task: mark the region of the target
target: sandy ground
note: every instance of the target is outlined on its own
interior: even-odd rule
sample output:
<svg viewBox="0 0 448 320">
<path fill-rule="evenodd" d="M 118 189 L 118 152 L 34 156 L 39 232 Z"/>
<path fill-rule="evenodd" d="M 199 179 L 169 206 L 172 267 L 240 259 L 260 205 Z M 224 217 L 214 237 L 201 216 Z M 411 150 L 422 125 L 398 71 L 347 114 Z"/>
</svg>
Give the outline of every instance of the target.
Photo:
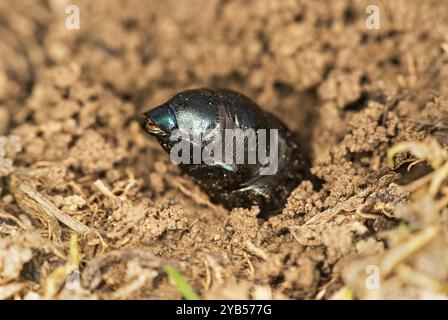
<svg viewBox="0 0 448 320">
<path fill-rule="evenodd" d="M 373 1 L 249 1 L 245 0 L 75 1 L 80 9 L 80 30 L 65 29 L 66 2 L 55 0 L 0 1 L 0 298 L 177 299 L 182 297 L 180 284 L 168 278 L 164 269 L 168 264 L 178 270 L 201 298 L 288 298 L 292 299 L 447 298 L 448 276 L 447 189 L 444 182 L 447 175 L 448 81 L 448 12 L 445 1 L 377 1 L 381 19 L 378 31 L 365 28 L 366 8 Z M 182 175 L 155 141 L 144 134 L 139 126 L 141 112 L 159 104 L 181 90 L 200 87 L 228 87 L 244 93 L 278 116 L 296 133 L 311 162 L 312 172 L 324 182 L 317 192 L 306 180 L 293 191 L 282 214 L 260 220 L 257 208 L 226 210 L 210 201 L 189 176 Z"/>
</svg>

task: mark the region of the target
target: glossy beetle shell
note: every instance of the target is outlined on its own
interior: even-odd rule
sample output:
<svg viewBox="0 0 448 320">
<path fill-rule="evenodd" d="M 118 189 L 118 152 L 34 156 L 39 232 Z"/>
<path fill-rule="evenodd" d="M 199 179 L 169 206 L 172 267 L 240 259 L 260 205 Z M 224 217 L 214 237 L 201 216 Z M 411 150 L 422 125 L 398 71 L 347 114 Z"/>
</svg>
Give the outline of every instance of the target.
<svg viewBox="0 0 448 320">
<path fill-rule="evenodd" d="M 145 119 L 142 125 L 145 131 L 154 136 L 168 153 L 173 147 L 173 143 L 169 138 L 171 133 L 177 129 L 194 135 L 203 133 L 207 130 L 213 130 L 220 134 L 226 129 L 278 129 L 278 171 L 272 175 L 260 175 L 260 164 L 237 164 L 227 165 L 217 164 L 209 165 L 203 162 L 198 164 L 179 164 L 184 172 L 195 178 L 198 183 L 214 202 L 223 204 L 225 208 L 259 206 L 264 215 L 280 212 L 290 192 L 304 179 L 309 177 L 309 172 L 296 140 L 294 136 L 280 120 L 258 107 L 253 101 L 241 94 L 231 90 L 223 89 L 216 90 L 206 89 L 197 89 L 179 93 L 163 104 L 145 113 Z"/>
</svg>

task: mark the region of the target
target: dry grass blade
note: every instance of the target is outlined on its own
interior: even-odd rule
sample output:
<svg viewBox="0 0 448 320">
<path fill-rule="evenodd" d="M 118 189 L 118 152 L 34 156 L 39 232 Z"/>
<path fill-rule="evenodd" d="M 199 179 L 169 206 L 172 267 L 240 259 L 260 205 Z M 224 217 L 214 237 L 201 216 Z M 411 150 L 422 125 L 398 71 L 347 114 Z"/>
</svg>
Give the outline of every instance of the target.
<svg viewBox="0 0 448 320">
<path fill-rule="evenodd" d="M 406 242 L 391 249 L 388 252 L 384 257 L 380 268 L 383 276 L 387 276 L 397 265 L 412 254 L 420 249 L 428 243 L 432 239 L 435 237 L 440 229 L 438 226 L 430 226 L 416 234 L 410 239 Z"/>
<path fill-rule="evenodd" d="M 0 300 L 4 300 L 9 298 L 17 293 L 25 287 L 27 285 L 24 283 L 11 283 L 1 286 L 0 287 Z"/>
<path fill-rule="evenodd" d="M 15 221 L 13 222 L 19 226 L 19 227 L 23 229 L 27 229 L 27 226 L 23 225 L 25 224 L 17 218 L 11 214 L 0 210 L 0 218 L 7 220 Z"/>
<path fill-rule="evenodd" d="M 260 248 L 256 247 L 251 241 L 246 241 L 246 248 L 248 252 L 252 254 L 261 259 L 266 261 L 268 258 L 268 256 L 265 251 Z"/>
<path fill-rule="evenodd" d="M 54 216 L 58 220 L 70 228 L 74 231 L 80 234 L 87 234 L 93 230 L 87 226 L 79 221 L 66 214 L 55 206 L 51 202 L 38 192 L 31 187 L 25 184 L 21 184 L 19 188 L 22 192 L 32 200 L 38 206 L 50 216 Z"/>
<path fill-rule="evenodd" d="M 432 197 L 436 196 L 440 189 L 445 179 L 447 178 L 448 174 L 448 163 L 445 163 L 441 168 L 436 171 L 429 187 L 429 193 Z"/>
<path fill-rule="evenodd" d="M 404 264 L 397 267 L 397 273 L 404 283 L 412 283 L 416 285 L 427 289 L 428 291 L 440 293 L 448 293 L 448 288 L 438 281 L 425 274 L 414 269 Z"/>
<path fill-rule="evenodd" d="M 415 156 L 420 159 L 427 159 L 431 164 L 434 168 L 438 168 L 444 162 L 447 157 L 447 153 L 436 141 L 431 139 L 431 140 L 424 142 L 404 142 L 400 143 L 389 149 L 387 156 L 388 167 L 393 167 L 393 157 L 397 154 L 401 152 L 410 152 Z"/>
</svg>

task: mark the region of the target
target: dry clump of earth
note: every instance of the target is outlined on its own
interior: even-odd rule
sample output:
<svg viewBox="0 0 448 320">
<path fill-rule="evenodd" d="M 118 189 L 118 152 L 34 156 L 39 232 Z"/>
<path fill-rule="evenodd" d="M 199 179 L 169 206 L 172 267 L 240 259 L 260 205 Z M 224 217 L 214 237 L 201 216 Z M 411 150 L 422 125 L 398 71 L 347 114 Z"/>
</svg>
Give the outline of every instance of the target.
<svg viewBox="0 0 448 320">
<path fill-rule="evenodd" d="M 81 14 L 80 30 L 65 29 L 65 1 L 51 0 L 44 2 L 28 0 L 0 4 L 0 299 L 42 299 L 177 299 L 183 297 L 180 288 L 164 273 L 167 265 L 179 271 L 201 298 L 302 299 L 447 298 L 448 268 L 447 197 L 446 193 L 448 108 L 448 12 L 444 1 L 404 1 L 380 2 L 381 29 L 367 30 L 365 9 L 372 1 L 246 1 L 196 0 L 185 3 L 177 1 L 110 1 L 106 2 L 77 1 Z M 139 124 L 141 112 L 162 102 L 182 89 L 202 87 L 229 87 L 244 93 L 285 121 L 299 135 L 314 174 L 322 180 L 321 190 L 314 190 L 310 182 L 304 180 L 291 194 L 281 214 L 260 220 L 258 208 L 226 210 L 210 202 L 190 178 L 182 175 L 155 141 L 142 134 Z"/>
</svg>

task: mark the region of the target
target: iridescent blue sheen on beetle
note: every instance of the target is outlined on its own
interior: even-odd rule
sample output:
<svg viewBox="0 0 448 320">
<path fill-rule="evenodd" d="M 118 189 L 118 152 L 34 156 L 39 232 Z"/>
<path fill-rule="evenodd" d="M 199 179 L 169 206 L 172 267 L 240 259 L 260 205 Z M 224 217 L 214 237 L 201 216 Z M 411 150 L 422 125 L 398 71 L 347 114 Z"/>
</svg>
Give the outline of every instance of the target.
<svg viewBox="0 0 448 320">
<path fill-rule="evenodd" d="M 204 163 L 196 164 L 180 164 L 183 171 L 194 178 L 201 187 L 210 197 L 213 202 L 223 204 L 226 208 L 259 206 L 263 215 L 267 215 L 280 212 L 292 190 L 303 180 L 311 177 L 309 170 L 300 150 L 296 138 L 278 118 L 264 111 L 251 100 L 238 92 L 226 89 L 196 89 L 182 92 L 174 96 L 167 102 L 145 113 L 145 119 L 142 126 L 145 131 L 155 137 L 168 154 L 174 145 L 169 136 L 176 129 L 195 135 L 199 135 L 207 130 L 219 130 L 218 135 L 226 129 L 272 129 L 278 129 L 278 169 L 275 175 L 260 175 L 260 164 L 236 164 L 228 165 L 220 164 L 208 165 Z"/>
</svg>

